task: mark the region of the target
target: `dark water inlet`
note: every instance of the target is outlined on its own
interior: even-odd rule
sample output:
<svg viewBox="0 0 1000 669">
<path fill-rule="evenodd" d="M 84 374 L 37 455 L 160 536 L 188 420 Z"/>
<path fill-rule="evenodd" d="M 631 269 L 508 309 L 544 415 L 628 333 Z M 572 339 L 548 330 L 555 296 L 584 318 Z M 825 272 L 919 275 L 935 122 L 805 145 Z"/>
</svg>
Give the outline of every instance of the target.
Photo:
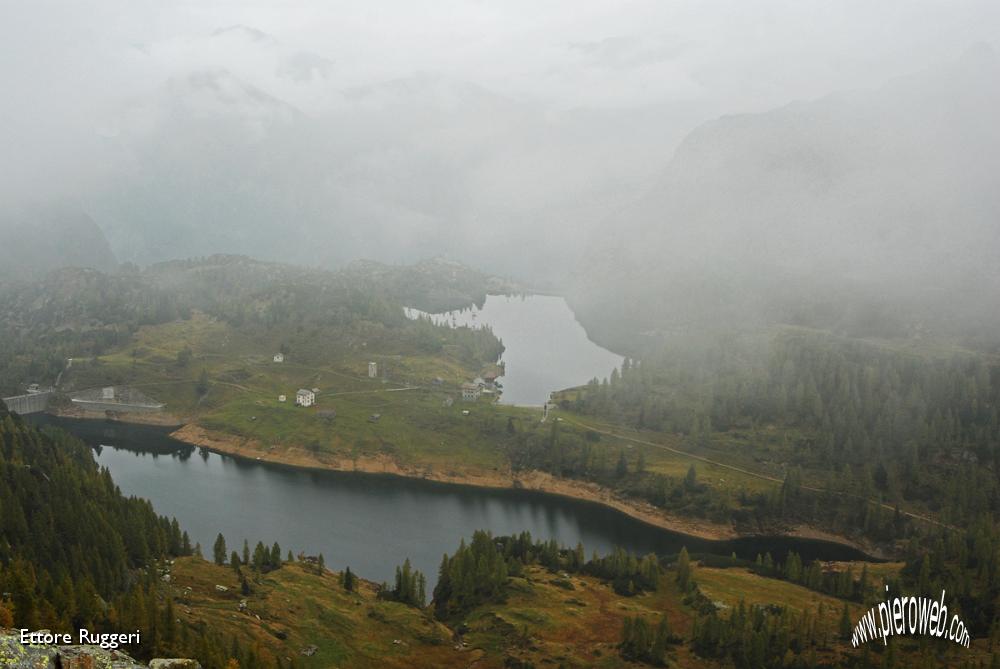
<svg viewBox="0 0 1000 669">
<path fill-rule="evenodd" d="M 864 559 L 864 554 L 852 547 L 832 542 L 786 537 L 752 537 L 723 541 L 711 541 L 655 527 L 599 504 L 528 490 L 478 488 L 384 475 L 298 469 L 211 453 L 169 438 L 167 428 L 37 415 L 33 422 L 61 427 L 95 447 L 95 459 L 109 470 L 124 494 L 149 498 L 158 513 L 176 517 L 193 542 L 199 542 L 208 557 L 218 531 L 224 533 L 229 551 L 242 549 L 243 540 L 280 543 L 283 552 L 323 553 L 327 565 L 335 570 L 346 566 L 370 580 L 391 580 L 396 566 L 407 558 L 427 575 L 432 588 L 443 552 L 453 552 L 462 538 L 468 539 L 476 529 L 487 529 L 498 535 L 529 531 L 535 539 L 554 539 L 567 547 L 582 542 L 589 557 L 593 551 L 604 554 L 619 546 L 636 553 L 673 554 L 685 545 L 689 551 L 752 559 L 769 551 L 777 560 L 794 550 L 806 561 Z"/>
</svg>

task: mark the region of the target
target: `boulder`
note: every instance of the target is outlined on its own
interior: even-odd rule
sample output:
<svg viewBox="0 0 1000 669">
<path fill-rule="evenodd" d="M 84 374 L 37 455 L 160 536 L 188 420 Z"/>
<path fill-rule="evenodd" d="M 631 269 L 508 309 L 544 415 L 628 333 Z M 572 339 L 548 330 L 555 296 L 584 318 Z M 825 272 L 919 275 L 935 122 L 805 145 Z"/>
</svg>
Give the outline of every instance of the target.
<svg viewBox="0 0 1000 669">
<path fill-rule="evenodd" d="M 20 630 L 0 629 L 0 667 L 16 667 L 20 669 L 201 669 L 201 665 L 193 659 L 153 659 L 147 667 L 120 650 L 107 650 L 95 645 L 55 645 L 47 644 L 25 645 L 20 642 Z"/>
</svg>

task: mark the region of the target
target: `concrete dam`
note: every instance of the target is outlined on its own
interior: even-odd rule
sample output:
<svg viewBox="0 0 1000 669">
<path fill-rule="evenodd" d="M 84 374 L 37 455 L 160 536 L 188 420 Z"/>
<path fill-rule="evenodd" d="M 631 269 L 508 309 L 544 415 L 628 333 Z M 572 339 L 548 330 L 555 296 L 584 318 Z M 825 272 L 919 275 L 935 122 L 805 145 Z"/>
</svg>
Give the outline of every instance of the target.
<svg viewBox="0 0 1000 669">
<path fill-rule="evenodd" d="M 15 412 L 21 415 L 44 412 L 47 408 L 51 397 L 53 393 L 49 392 L 42 392 L 1 398 L 10 411 Z"/>
</svg>

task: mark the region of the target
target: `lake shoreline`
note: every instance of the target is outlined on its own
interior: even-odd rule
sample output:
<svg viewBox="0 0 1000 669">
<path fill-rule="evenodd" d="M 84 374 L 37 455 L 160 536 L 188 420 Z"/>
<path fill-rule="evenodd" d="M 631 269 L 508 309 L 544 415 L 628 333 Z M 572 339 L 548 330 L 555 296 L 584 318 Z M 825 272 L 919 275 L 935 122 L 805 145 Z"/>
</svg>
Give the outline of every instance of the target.
<svg viewBox="0 0 1000 669">
<path fill-rule="evenodd" d="M 515 474 L 510 471 L 442 471 L 430 466 L 406 466 L 385 455 L 354 458 L 327 453 L 315 453 L 298 446 L 267 446 L 257 440 L 207 429 L 192 422 L 186 422 L 165 414 L 121 413 L 111 418 L 91 412 L 61 410 L 49 413 L 69 419 L 117 422 L 163 428 L 172 439 L 187 445 L 245 460 L 305 470 L 344 472 L 389 476 L 486 489 L 528 490 L 597 504 L 612 509 L 653 527 L 703 540 L 720 541 L 758 537 L 783 537 L 818 540 L 849 546 L 879 560 L 892 557 L 879 548 L 811 526 L 799 525 L 770 532 L 741 532 L 732 526 L 672 514 L 643 501 L 625 498 L 598 484 L 580 480 L 560 478 L 546 472 L 535 470 Z"/>
<path fill-rule="evenodd" d="M 292 446 L 266 447 L 256 440 L 217 432 L 189 423 L 169 435 L 175 440 L 213 452 L 252 461 L 285 466 L 297 469 L 375 474 L 479 488 L 528 490 L 602 505 L 653 527 L 703 540 L 716 541 L 777 536 L 825 541 L 851 547 L 876 559 L 888 559 L 877 547 L 860 543 L 848 538 L 804 525 L 795 526 L 783 532 L 759 533 L 740 532 L 733 527 L 699 519 L 681 517 L 639 500 L 623 498 L 611 490 L 591 482 L 560 478 L 546 472 L 535 470 L 514 474 L 510 472 L 442 472 L 430 467 L 406 467 L 387 456 L 339 457 L 333 454 L 315 454 L 305 449 Z"/>
<path fill-rule="evenodd" d="M 176 440 L 214 452 L 251 460 L 307 469 L 387 475 L 481 488 L 531 490 L 601 504 L 653 526 L 707 540 L 723 540 L 739 538 L 739 534 L 729 527 L 695 520 L 669 516 L 649 505 L 619 498 L 611 491 L 592 483 L 558 478 L 548 473 L 534 470 L 516 475 L 510 472 L 439 471 L 429 467 L 406 467 L 387 456 L 339 457 L 332 454 L 314 454 L 302 448 L 292 446 L 266 447 L 255 440 L 207 430 L 194 424 L 187 424 L 169 435 Z"/>
</svg>

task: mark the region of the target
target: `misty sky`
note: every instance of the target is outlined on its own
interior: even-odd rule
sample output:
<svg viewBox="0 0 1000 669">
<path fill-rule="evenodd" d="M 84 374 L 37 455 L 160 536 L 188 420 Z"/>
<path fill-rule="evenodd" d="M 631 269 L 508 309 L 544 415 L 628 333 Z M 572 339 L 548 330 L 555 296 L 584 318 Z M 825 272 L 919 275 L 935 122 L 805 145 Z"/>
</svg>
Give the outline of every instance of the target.
<svg viewBox="0 0 1000 669">
<path fill-rule="evenodd" d="M 201 40 L 219 28 L 242 25 L 263 31 L 283 48 L 330 60 L 332 84 L 348 88 L 426 71 L 476 83 L 501 94 L 556 110 L 579 107 L 623 108 L 682 102 L 693 104 L 705 118 L 731 112 L 755 111 L 841 89 L 876 85 L 893 76 L 953 58 L 978 41 L 994 41 L 1000 21 L 1000 3 L 984 0 L 879 2 L 611 1 L 607 0 L 459 2 L 365 1 L 154 2 L 149 0 L 3 2 L 0 6 L 0 119 L 0 152 L 8 195 L 78 177 L 74 155 L 99 132 L 112 110 L 176 73 L 200 67 L 224 67 L 238 73 L 259 65 L 238 50 L 207 53 Z M 322 101 L 302 99 L 303 108 Z"/>
</svg>

